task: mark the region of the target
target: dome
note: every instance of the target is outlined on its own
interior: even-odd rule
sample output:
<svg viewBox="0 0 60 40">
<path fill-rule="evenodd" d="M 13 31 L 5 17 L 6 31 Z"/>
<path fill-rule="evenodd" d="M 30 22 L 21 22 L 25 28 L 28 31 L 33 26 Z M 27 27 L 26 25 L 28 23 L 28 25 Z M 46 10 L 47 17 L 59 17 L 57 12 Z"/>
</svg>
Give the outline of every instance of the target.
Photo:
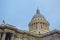
<svg viewBox="0 0 60 40">
<path fill-rule="evenodd" d="M 36 13 L 33 17 L 32 19 L 37 18 L 43 18 L 45 17 L 41 14 L 40 13 L 39 9 L 37 9 Z"/>
<path fill-rule="evenodd" d="M 35 18 L 44 18 L 43 15 L 39 14 L 36 14 L 32 17 Z"/>
</svg>

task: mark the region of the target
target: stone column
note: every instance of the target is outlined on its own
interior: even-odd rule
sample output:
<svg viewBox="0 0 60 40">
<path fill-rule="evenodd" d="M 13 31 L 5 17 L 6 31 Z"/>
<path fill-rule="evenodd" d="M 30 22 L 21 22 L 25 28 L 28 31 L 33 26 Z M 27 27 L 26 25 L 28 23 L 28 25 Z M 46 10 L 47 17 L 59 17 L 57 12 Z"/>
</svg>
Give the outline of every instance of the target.
<svg viewBox="0 0 60 40">
<path fill-rule="evenodd" d="M 2 36 L 2 40 L 5 40 L 6 36 L 6 35 L 5 31 Z"/>
<path fill-rule="evenodd" d="M 1 32 L 0 34 L 0 40 L 1 40 Z"/>
<path fill-rule="evenodd" d="M 11 35 L 11 40 L 14 40 L 14 34 Z"/>
</svg>

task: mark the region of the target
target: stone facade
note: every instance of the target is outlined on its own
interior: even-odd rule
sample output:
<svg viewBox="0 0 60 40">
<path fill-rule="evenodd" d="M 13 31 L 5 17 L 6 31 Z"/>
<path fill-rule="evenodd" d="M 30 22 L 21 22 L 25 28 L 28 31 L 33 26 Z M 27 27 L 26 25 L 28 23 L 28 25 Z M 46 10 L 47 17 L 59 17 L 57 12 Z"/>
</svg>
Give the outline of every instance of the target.
<svg viewBox="0 0 60 40">
<path fill-rule="evenodd" d="M 56 30 L 54 30 L 50 32 L 45 34 L 43 38 L 45 40 L 60 40 L 60 31 Z"/>
<path fill-rule="evenodd" d="M 29 24 L 29 31 L 35 34 L 43 34 L 49 32 L 49 23 L 45 18 L 40 12 L 38 8 L 36 12 L 36 13 L 33 17 Z"/>
<path fill-rule="evenodd" d="M 20 30 L 15 27 L 15 26 L 8 24 L 1 24 L 0 27 L 0 40 L 60 40 L 60 31 L 57 30 L 49 31 L 49 24 L 47 20 L 41 15 L 38 9 L 37 10 L 36 15 L 34 15 L 32 19 L 28 25 L 29 25 L 29 31 Z"/>
<path fill-rule="evenodd" d="M 8 24 L 4 24 L 0 25 L 0 40 L 37 40 L 42 38 L 39 38 L 39 36 L 31 33 L 27 31 L 19 30 L 15 28 L 15 27 Z"/>
</svg>

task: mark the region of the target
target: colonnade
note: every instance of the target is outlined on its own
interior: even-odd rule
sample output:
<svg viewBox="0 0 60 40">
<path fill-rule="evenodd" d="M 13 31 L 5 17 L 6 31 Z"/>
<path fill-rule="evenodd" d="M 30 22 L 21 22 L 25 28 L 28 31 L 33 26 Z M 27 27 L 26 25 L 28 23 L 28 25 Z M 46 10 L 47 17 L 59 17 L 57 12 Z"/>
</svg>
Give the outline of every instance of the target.
<svg viewBox="0 0 60 40">
<path fill-rule="evenodd" d="M 2 35 L 0 32 L 0 40 L 6 40 L 7 33 L 8 32 L 4 32 Z M 8 38 L 7 40 L 14 40 L 14 33 L 11 33 L 11 35 L 10 39 Z M 9 36 L 8 35 L 8 37 L 9 37 Z"/>
</svg>

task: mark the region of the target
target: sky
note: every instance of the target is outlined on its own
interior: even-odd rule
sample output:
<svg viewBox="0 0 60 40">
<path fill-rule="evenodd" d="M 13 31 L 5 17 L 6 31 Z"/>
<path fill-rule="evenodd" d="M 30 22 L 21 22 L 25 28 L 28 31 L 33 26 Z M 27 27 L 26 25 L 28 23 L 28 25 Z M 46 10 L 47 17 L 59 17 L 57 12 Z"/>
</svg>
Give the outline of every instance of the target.
<svg viewBox="0 0 60 40">
<path fill-rule="evenodd" d="M 36 13 L 37 8 L 39 8 L 40 12 L 46 19 L 50 24 L 49 29 L 50 27 L 50 31 L 51 30 L 57 29 L 60 30 L 60 0 L 0 0 L 0 24 L 4 23 L 2 21 L 4 20 L 6 24 L 8 24 L 16 26 L 18 29 L 23 30 L 29 30 L 29 28 L 28 24 L 31 20 L 32 18 Z"/>
</svg>

